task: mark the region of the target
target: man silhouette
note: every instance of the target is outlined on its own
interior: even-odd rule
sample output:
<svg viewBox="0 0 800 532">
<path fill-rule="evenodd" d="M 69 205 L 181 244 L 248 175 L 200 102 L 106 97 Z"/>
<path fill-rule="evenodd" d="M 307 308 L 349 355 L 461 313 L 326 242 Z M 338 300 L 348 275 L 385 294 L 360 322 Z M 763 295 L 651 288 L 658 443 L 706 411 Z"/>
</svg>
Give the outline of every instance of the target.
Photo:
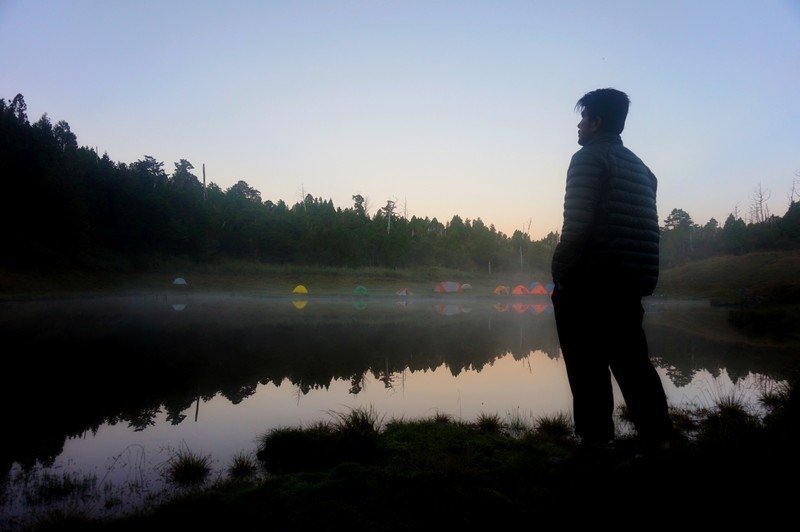
<svg viewBox="0 0 800 532">
<path fill-rule="evenodd" d="M 656 203 L 657 180 L 647 166 L 631 151 L 624 147 L 620 136 L 628 113 L 629 97 L 620 91 L 606 87 L 587 93 L 576 103 L 582 114 L 578 127 L 578 143 L 583 147 L 573 155 L 567 172 L 563 229 L 552 262 L 552 271 L 555 287 L 552 297 L 559 338 L 573 397 L 573 410 L 576 432 L 585 447 L 606 446 L 614 437 L 612 386 L 609 371 L 613 372 L 641 441 L 647 447 L 664 448 L 668 443 L 673 433 L 661 380 L 649 358 L 647 342 L 642 326 L 643 310 L 641 298 L 652 293 L 657 283 L 659 263 L 659 230 Z"/>
</svg>

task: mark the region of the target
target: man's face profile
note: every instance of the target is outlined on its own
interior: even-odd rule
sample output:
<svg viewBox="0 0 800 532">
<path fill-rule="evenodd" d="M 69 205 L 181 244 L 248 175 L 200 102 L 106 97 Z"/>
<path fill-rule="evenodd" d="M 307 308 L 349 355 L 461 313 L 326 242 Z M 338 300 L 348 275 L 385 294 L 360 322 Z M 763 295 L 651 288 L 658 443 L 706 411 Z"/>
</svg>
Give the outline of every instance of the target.
<svg viewBox="0 0 800 532">
<path fill-rule="evenodd" d="M 599 130 L 601 119 L 597 117 L 593 119 L 589 117 L 585 109 L 581 114 L 581 120 L 578 124 L 578 144 L 582 146 L 586 144 Z"/>
</svg>

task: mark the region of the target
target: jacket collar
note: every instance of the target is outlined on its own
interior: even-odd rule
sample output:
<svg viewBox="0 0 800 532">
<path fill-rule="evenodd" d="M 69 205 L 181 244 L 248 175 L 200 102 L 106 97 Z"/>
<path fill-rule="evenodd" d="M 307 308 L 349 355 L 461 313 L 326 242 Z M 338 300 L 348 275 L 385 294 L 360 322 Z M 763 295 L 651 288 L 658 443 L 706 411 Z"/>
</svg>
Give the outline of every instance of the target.
<svg viewBox="0 0 800 532">
<path fill-rule="evenodd" d="M 587 146 L 598 143 L 622 144 L 622 140 L 620 134 L 609 133 L 605 133 L 601 132 L 593 136 L 590 140 L 585 146 Z"/>
</svg>

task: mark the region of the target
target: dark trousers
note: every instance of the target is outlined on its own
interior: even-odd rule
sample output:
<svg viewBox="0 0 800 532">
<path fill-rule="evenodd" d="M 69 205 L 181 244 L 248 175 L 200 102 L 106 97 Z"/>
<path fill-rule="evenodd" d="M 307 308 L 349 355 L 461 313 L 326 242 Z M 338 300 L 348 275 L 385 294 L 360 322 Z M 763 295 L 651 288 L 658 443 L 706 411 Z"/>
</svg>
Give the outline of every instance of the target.
<svg viewBox="0 0 800 532">
<path fill-rule="evenodd" d="M 666 398 L 660 378 L 649 358 L 647 342 L 642 326 L 643 310 L 640 296 L 617 291 L 607 288 L 569 286 L 560 290 L 556 287 L 552 297 L 559 338 L 573 397 L 573 410 L 576 432 L 582 441 L 589 443 L 609 442 L 614 436 L 613 411 L 613 395 L 609 369 L 613 374 L 620 388 L 630 416 L 641 439 L 647 442 L 655 442 L 672 437 L 672 425 L 668 415 Z"/>
</svg>

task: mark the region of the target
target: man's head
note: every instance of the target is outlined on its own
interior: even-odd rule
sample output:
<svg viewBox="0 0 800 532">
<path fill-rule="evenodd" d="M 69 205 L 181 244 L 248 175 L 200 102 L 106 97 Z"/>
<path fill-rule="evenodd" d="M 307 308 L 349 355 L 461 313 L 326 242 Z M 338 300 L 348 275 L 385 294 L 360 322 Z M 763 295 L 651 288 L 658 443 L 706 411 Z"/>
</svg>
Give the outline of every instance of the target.
<svg viewBox="0 0 800 532">
<path fill-rule="evenodd" d="M 583 146 L 595 135 L 599 133 L 608 133 L 619 134 L 623 131 L 630 101 L 625 93 L 612 88 L 605 88 L 592 91 L 584 95 L 576 104 L 576 109 L 581 111 L 581 120 L 578 125 L 579 133 L 578 143 Z"/>
</svg>

